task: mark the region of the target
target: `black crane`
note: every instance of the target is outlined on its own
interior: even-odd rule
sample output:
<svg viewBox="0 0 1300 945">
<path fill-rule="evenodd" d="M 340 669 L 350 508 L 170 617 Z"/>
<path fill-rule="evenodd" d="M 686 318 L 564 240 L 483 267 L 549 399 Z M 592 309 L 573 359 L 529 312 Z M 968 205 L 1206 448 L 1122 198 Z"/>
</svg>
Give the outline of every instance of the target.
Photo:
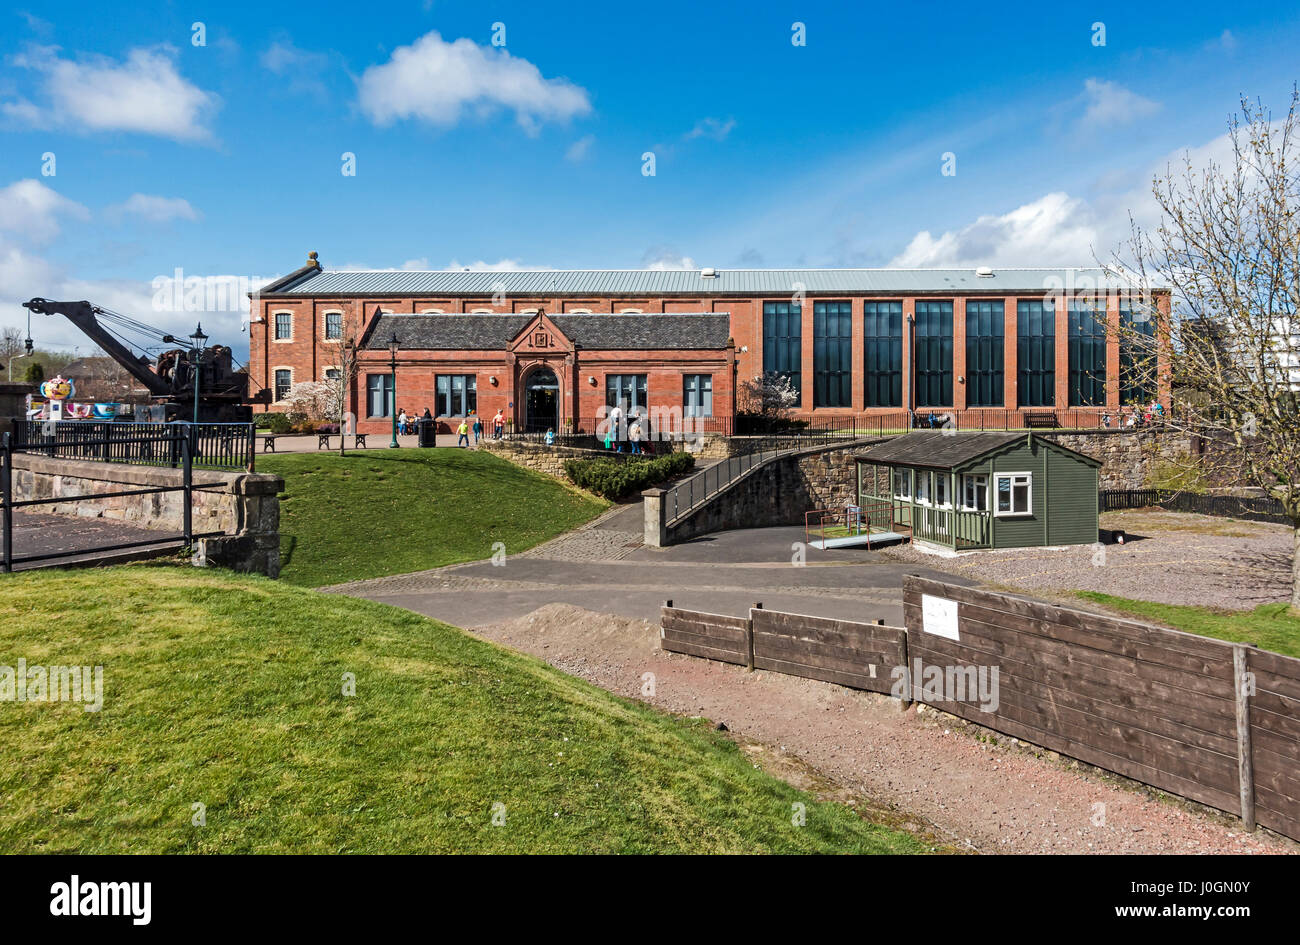
<svg viewBox="0 0 1300 945">
<path fill-rule="evenodd" d="M 196 351 L 183 347 L 161 351 L 156 360 L 138 355 L 100 321 L 112 324 L 120 332 L 128 332 L 163 345 L 184 344 L 185 340 L 139 321 L 85 301 L 52 301 L 37 297 L 22 304 L 34 313 L 64 316 L 113 359 L 149 392 L 153 402 L 167 405 L 168 419 L 183 418 L 193 409 L 195 365 L 198 373 L 198 412 L 200 422 L 251 422 L 251 410 L 247 398 L 247 374 L 233 369 L 231 348 L 219 345 Z"/>
</svg>

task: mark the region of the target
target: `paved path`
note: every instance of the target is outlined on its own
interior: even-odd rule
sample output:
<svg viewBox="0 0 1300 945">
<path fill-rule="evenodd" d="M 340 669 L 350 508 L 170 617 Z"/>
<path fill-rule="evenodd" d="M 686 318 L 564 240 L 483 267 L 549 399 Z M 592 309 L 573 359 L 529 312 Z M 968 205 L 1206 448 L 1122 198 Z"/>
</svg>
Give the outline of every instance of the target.
<svg viewBox="0 0 1300 945">
<path fill-rule="evenodd" d="M 519 617 L 549 603 L 566 603 L 592 611 L 655 620 L 665 598 L 680 607 L 742 616 L 758 600 L 767 608 L 858 620 L 882 620 L 900 626 L 902 581 L 904 574 L 919 573 L 965 584 L 972 582 L 854 548 L 821 552 L 808 548 L 802 565 L 792 545 L 804 542 L 802 527 L 751 529 L 718 533 L 663 550 L 641 546 L 640 504 L 619 508 L 583 528 L 496 565 L 483 561 L 409 574 L 339 585 L 329 590 L 400 606 L 462 627 L 473 628 Z"/>
<path fill-rule="evenodd" d="M 117 520 L 14 511 L 13 550 L 15 558 L 29 555 L 77 552 L 109 544 L 143 541 L 159 537 L 168 539 L 117 552 L 103 552 L 87 551 L 43 561 L 14 564 L 14 571 L 81 563 L 127 553 L 138 554 L 181 546 L 181 541 L 171 536 L 175 533 L 140 528 Z"/>
</svg>

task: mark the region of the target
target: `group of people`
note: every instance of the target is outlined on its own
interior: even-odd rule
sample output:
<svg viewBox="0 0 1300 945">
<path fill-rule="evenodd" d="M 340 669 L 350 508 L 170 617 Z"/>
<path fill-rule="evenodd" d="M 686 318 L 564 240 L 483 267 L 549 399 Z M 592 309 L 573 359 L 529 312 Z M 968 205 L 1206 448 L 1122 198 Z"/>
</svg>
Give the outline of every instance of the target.
<svg viewBox="0 0 1300 945">
<path fill-rule="evenodd" d="M 646 451 L 642 443 L 648 443 L 648 422 L 643 428 L 643 419 L 635 412 L 626 418 L 626 429 L 624 429 L 624 417 L 622 408 L 616 405 L 610 409 L 607 415 L 608 429 L 604 439 L 604 448 L 623 453 L 624 433 L 631 454 L 641 454 Z"/>
<path fill-rule="evenodd" d="M 471 433 L 473 437 L 473 445 L 477 446 L 485 434 L 484 420 L 476 414 L 460 419 L 456 427 L 458 447 L 469 447 Z M 411 415 L 404 409 L 399 409 L 396 417 L 398 435 L 416 434 L 420 423 L 436 421 L 430 409 L 426 407 L 422 415 L 418 417 Z M 503 436 L 506 423 L 503 411 L 499 409 L 492 419 L 493 437 L 500 440 Z"/>
<path fill-rule="evenodd" d="M 1108 411 L 1102 415 L 1102 424 L 1104 428 L 1110 428 L 1114 425 L 1121 429 L 1130 429 L 1155 424 L 1165 420 L 1165 410 L 1163 404 L 1157 401 L 1153 401 L 1149 404 L 1144 406 L 1133 406 L 1127 412 L 1121 411 L 1118 417 L 1113 419 Z"/>
</svg>

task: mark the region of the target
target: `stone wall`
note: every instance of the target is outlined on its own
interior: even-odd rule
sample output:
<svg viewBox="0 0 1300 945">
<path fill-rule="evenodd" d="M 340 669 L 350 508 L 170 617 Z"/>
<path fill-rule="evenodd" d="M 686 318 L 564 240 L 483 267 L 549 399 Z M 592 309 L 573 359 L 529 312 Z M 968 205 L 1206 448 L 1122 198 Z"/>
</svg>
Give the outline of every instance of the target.
<svg viewBox="0 0 1300 945">
<path fill-rule="evenodd" d="M 1104 430 L 1074 433 L 1047 433 L 1043 435 L 1065 447 L 1100 460 L 1102 464 L 1099 474 L 1099 488 L 1105 490 L 1148 489 L 1152 473 L 1162 465 L 1184 460 L 1203 448 L 1198 438 L 1182 431 L 1158 429 Z"/>
<path fill-rule="evenodd" d="M 183 530 L 185 499 L 183 491 L 94 498 L 104 493 L 177 486 L 183 483 L 183 470 L 177 469 L 51 458 L 16 452 L 13 456 L 13 488 L 15 500 L 64 498 L 68 500 L 28 508 L 42 513 L 118 520 L 143 528 L 179 533 Z M 280 568 L 279 535 L 279 493 L 284 490 L 284 479 L 275 475 L 194 471 L 192 482 L 212 488 L 193 492 L 192 523 L 193 533 L 224 532 L 221 536 L 199 540 L 194 564 L 211 565 L 277 576 Z"/>
<path fill-rule="evenodd" d="M 548 446 L 531 442 L 504 440 L 483 440 L 478 447 L 516 464 L 568 482 L 563 463 L 569 459 L 610 459 L 617 462 L 623 462 L 631 459 L 642 458 L 626 452 L 620 453 L 611 450 L 556 446 Z"/>
</svg>

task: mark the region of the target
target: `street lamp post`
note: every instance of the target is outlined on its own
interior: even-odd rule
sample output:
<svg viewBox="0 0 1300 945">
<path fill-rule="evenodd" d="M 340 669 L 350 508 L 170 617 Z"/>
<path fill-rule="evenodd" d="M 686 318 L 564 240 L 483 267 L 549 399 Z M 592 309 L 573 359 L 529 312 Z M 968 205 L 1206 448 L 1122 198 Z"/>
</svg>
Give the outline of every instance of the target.
<svg viewBox="0 0 1300 945">
<path fill-rule="evenodd" d="M 208 337 L 202 331 L 200 322 L 195 331 L 190 337 L 192 343 L 193 361 L 191 368 L 192 379 L 194 388 L 194 424 L 199 423 L 199 392 L 201 376 L 201 363 L 202 353 Z"/>
<path fill-rule="evenodd" d="M 390 448 L 398 448 L 397 431 L 396 388 L 396 360 L 400 345 L 395 331 L 389 342 L 388 347 L 390 355 L 390 382 L 391 392 L 390 411 L 392 426 L 392 433 Z"/>
</svg>

